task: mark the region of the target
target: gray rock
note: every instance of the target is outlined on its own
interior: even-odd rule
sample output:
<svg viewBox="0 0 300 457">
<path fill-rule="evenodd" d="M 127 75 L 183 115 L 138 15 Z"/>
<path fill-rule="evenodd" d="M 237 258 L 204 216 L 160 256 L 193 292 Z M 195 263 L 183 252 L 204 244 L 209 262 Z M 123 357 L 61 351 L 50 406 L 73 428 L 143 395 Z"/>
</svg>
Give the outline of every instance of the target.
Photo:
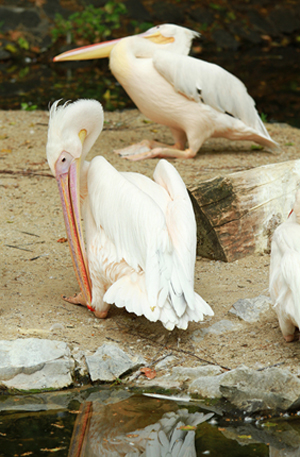
<svg viewBox="0 0 300 457">
<path fill-rule="evenodd" d="M 220 384 L 220 390 L 223 396 L 239 409 L 252 413 L 258 411 L 272 409 L 280 409 L 285 410 L 292 407 L 297 408 L 300 404 L 300 380 L 294 375 L 287 370 L 272 368 L 261 371 L 255 371 L 245 366 L 241 366 L 236 369 L 226 373 L 222 376 Z"/>
<path fill-rule="evenodd" d="M 147 386 L 159 386 L 163 388 L 181 388 L 185 385 L 188 386 L 188 393 L 197 393 L 202 396 L 215 398 L 221 396 L 219 389 L 219 375 L 223 372 L 220 367 L 212 365 L 204 365 L 206 366 L 188 367 L 174 367 L 170 373 L 168 374 L 152 380 L 147 380 Z M 145 380 L 143 378 L 139 383 L 145 384 Z M 203 388 L 200 386 L 203 382 Z M 211 389 L 209 388 L 211 383 Z"/>
<path fill-rule="evenodd" d="M 162 360 L 155 364 L 155 369 L 158 370 L 166 369 L 168 366 L 176 361 L 178 361 L 178 359 L 177 357 L 172 355 L 168 355 L 168 356 L 162 359 Z"/>
<path fill-rule="evenodd" d="M 202 340 L 207 334 L 213 334 L 217 335 L 236 330 L 240 327 L 240 324 L 238 324 L 229 320 L 224 319 L 219 321 L 215 323 L 209 327 L 204 328 L 194 331 L 192 335 L 192 339 L 196 342 L 198 342 Z"/>
<path fill-rule="evenodd" d="M 278 35 L 278 31 L 273 22 L 267 17 L 262 16 L 258 11 L 253 10 L 249 11 L 248 16 L 250 22 L 253 28 L 261 33 L 268 34 L 266 35 L 276 36 Z"/>
<path fill-rule="evenodd" d="M 140 0 L 126 0 L 125 5 L 131 18 L 142 22 L 151 22 L 151 16 Z"/>
<path fill-rule="evenodd" d="M 171 4 L 163 2 L 153 2 L 152 5 L 152 9 L 154 18 L 162 23 L 164 23 L 166 18 L 168 18 L 168 22 L 171 23 L 178 24 L 180 23 L 182 19 L 184 6 L 183 2 L 180 2 L 180 4 Z"/>
<path fill-rule="evenodd" d="M 289 34 L 294 32 L 300 29 L 300 22 L 296 15 L 294 11 L 284 8 L 277 8 L 270 12 L 269 17 L 270 19 L 275 25 L 280 32 Z"/>
<path fill-rule="evenodd" d="M 0 341 L 0 381 L 2 385 L 13 388 L 24 390 L 55 388 L 58 389 L 72 385 L 72 376 L 75 364 L 71 356 L 70 351 L 66 343 L 62 342 L 43 339 L 27 338 L 29 339 L 19 339 L 12 341 Z"/>
<path fill-rule="evenodd" d="M 128 371 L 136 368 L 144 363 L 144 360 L 140 357 L 130 358 L 129 355 L 122 350 L 118 346 L 111 344 L 104 344 L 91 356 L 86 356 L 86 361 L 91 380 L 94 381 L 100 381 L 109 382 L 113 381 Z"/>
<path fill-rule="evenodd" d="M 7 51 L 5 49 L 1 49 L 0 47 L 0 60 L 9 60 L 7 59 L 11 58 L 11 54 Z"/>
<path fill-rule="evenodd" d="M 208 398 L 212 399 L 217 398 L 221 398 L 222 396 L 220 389 L 220 385 L 223 374 L 217 376 L 213 376 L 201 377 L 192 382 L 188 390 L 189 393 L 199 395 L 204 398 Z"/>
<path fill-rule="evenodd" d="M 198 372 L 198 376 L 194 381 L 189 384 L 188 392 L 194 394 L 200 395 L 201 397 L 208 398 L 220 398 L 222 395 L 220 391 L 220 385 L 222 378 L 224 375 L 220 367 L 216 366 L 209 365 L 207 366 L 199 367 Z"/>
<path fill-rule="evenodd" d="M 187 11 L 187 13 L 191 18 L 191 19 L 199 23 L 203 26 L 204 25 L 209 26 L 213 23 L 215 19 L 214 14 L 212 11 L 206 8 L 201 7 L 197 7 L 194 9 L 190 9 L 190 7 Z"/>
<path fill-rule="evenodd" d="M 72 355 L 74 359 L 75 363 L 75 372 L 79 374 L 79 376 L 83 377 L 88 375 L 88 370 L 86 362 L 86 357 L 85 353 L 77 348 L 76 350 L 73 350 Z"/>
<path fill-rule="evenodd" d="M 197 379 L 201 377 L 211 376 L 215 376 L 221 374 L 222 370 L 219 366 L 211 365 L 203 365 L 205 366 L 191 367 L 174 367 L 171 375 L 169 378 L 182 382 L 190 382 Z"/>
<path fill-rule="evenodd" d="M 232 34 L 225 30 L 220 29 L 216 29 L 212 34 L 212 39 L 216 42 L 217 46 L 223 48 L 221 49 L 226 49 L 237 50 L 239 47 L 239 43 Z"/>
<path fill-rule="evenodd" d="M 262 313 L 268 311 L 271 304 L 271 301 L 269 297 L 262 295 L 259 296 L 252 299 L 241 299 L 237 301 L 229 311 L 230 313 L 234 314 L 243 320 L 251 323 L 259 320 Z"/>
</svg>

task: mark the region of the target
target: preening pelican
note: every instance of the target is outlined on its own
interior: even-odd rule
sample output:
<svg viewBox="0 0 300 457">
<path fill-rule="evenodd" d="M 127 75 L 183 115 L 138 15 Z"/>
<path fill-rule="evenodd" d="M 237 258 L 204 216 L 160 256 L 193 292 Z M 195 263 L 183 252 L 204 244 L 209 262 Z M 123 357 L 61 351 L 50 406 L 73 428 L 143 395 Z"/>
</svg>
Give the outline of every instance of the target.
<svg viewBox="0 0 300 457">
<path fill-rule="evenodd" d="M 79 60 L 109 57 L 111 71 L 142 113 L 153 121 L 170 127 L 175 141 L 174 147 L 147 140 L 119 151 L 120 155 L 131 160 L 136 160 L 153 157 L 168 157 L 189 158 L 194 157 L 206 139 L 213 137 L 223 137 L 233 140 L 246 140 L 253 141 L 274 152 L 280 151 L 278 144 L 271 138 L 256 110 L 254 100 L 250 97 L 244 84 L 237 78 L 219 66 L 188 56 L 192 41 L 199 34 L 186 28 L 170 24 L 164 24 L 150 29 L 145 33 L 111 41 L 78 48 L 56 56 L 53 61 Z M 188 148 L 184 149 L 187 141 Z"/>
<path fill-rule="evenodd" d="M 125 308 L 130 312 L 145 316 L 151 321 L 160 320 L 167 329 L 171 330 L 176 326 L 186 330 L 189 321 L 203 320 L 203 314 L 213 315 L 211 308 L 194 290 L 194 273 L 196 245 L 196 226 L 193 208 L 183 181 L 174 167 L 164 159 L 159 162 L 154 170 L 154 181 L 140 174 L 128 172 L 120 173 L 101 156 L 97 156 L 90 163 L 84 160 L 101 131 L 103 123 L 103 112 L 100 103 L 94 100 L 80 100 L 63 106 L 55 102 L 51 108 L 48 133 L 47 152 L 48 163 L 58 183 L 71 253 L 81 292 L 77 297 L 68 301 L 86 305 L 100 318 L 106 317 L 110 304 Z M 80 202 L 85 225 L 87 249 L 85 253 L 80 207 Z"/>
<path fill-rule="evenodd" d="M 270 276 L 269 289 L 272 300 L 279 320 L 279 324 L 283 335 L 286 341 L 289 342 L 293 340 L 296 327 L 300 328 L 300 190 L 298 190 L 293 210 L 290 214 L 288 219 L 277 228 L 274 233 L 271 246 Z"/>
</svg>

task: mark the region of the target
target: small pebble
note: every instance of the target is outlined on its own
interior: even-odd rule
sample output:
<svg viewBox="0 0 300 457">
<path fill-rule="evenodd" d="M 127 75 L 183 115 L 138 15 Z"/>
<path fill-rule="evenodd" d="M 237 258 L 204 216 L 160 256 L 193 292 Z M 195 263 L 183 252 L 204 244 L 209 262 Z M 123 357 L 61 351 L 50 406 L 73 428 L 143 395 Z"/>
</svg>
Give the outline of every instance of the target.
<svg viewBox="0 0 300 457">
<path fill-rule="evenodd" d="M 60 323 L 55 323 L 50 327 L 50 331 L 64 330 L 64 325 Z"/>
</svg>

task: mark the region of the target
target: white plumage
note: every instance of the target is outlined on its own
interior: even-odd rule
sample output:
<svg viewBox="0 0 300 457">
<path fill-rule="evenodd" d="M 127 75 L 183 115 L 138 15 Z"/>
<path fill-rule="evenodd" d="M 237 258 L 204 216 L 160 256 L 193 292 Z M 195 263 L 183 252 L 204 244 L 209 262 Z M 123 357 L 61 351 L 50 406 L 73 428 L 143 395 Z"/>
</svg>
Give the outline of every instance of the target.
<svg viewBox="0 0 300 457">
<path fill-rule="evenodd" d="M 159 404 L 148 399 L 132 397 L 111 405 L 112 399 L 106 397 L 105 402 L 97 400 L 92 402 L 92 413 L 90 418 L 89 427 L 86 433 L 86 440 L 85 455 L 91 457 L 196 457 L 196 434 L 201 432 L 201 424 L 211 419 L 214 414 L 197 412 L 190 413 L 186 408 L 178 409 L 177 405 L 170 402 L 164 402 Z"/>
<path fill-rule="evenodd" d="M 199 34 L 183 27 L 170 24 L 165 24 L 153 28 L 142 34 L 76 49 L 62 54 L 54 58 L 55 61 L 110 57 L 110 69 L 114 75 L 143 114 L 154 121 L 170 127 L 176 144 L 172 147 L 147 140 L 119 151 L 122 156 L 132 160 L 154 157 L 176 157 L 187 158 L 194 157 L 205 141 L 211 137 L 223 137 L 233 140 L 246 140 L 253 141 L 275 152 L 280 150 L 278 144 L 273 141 L 256 111 L 254 100 L 250 97 L 244 84 L 237 78 L 219 66 L 188 56 L 192 41 Z M 189 149 L 184 149 L 187 141 Z"/>
<path fill-rule="evenodd" d="M 204 314 L 213 315 L 211 308 L 194 290 L 194 273 L 196 246 L 196 225 L 192 205 L 185 186 L 176 169 L 164 159 L 159 162 L 154 170 L 154 181 L 137 173 L 119 172 L 99 155 L 89 162 L 83 160 L 102 129 L 103 119 L 101 104 L 93 100 L 80 100 L 74 103 L 58 106 L 57 102 L 51 107 L 47 148 L 47 155 L 50 168 L 58 181 L 64 209 L 66 205 L 64 196 L 70 192 L 71 209 L 64 211 L 67 230 L 75 268 L 82 292 L 79 299 L 68 301 L 87 304 L 98 317 L 105 317 L 112 302 L 152 321 L 160 320 L 167 329 L 171 330 L 176 326 L 186 330 L 189 321 L 201 321 Z M 79 186 L 82 215 L 85 223 L 87 256 L 85 256 L 76 198 L 71 191 L 75 192 Z M 74 178 L 75 166 L 80 175 L 78 184 Z M 66 189 L 61 191 L 62 183 L 67 179 Z"/>
<path fill-rule="evenodd" d="M 279 322 L 282 333 L 286 341 L 292 341 L 294 338 L 295 327 L 300 328 L 300 190 L 298 190 L 296 196 L 295 202 L 293 210 L 288 219 L 275 230 L 272 241 L 271 250 L 270 273 L 269 290 Z"/>
</svg>

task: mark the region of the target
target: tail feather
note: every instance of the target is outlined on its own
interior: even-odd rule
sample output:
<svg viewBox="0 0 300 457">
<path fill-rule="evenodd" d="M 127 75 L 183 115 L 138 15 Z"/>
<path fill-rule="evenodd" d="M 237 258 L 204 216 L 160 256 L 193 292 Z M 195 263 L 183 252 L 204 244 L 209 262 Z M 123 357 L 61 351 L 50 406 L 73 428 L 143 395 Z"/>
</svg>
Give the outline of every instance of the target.
<svg viewBox="0 0 300 457">
<path fill-rule="evenodd" d="M 173 330 L 175 326 L 182 329 L 186 329 L 190 321 L 202 321 L 204 315 L 212 316 L 214 313 L 210 307 L 198 294 L 193 291 L 193 300 L 187 301 L 184 293 L 177 283 L 176 291 L 170 283 L 169 288 L 169 293 L 165 296 L 165 290 L 161 291 L 161 296 L 159 295 L 156 305 L 152 307 L 146 289 L 145 278 L 144 274 L 135 274 L 124 276 L 120 278 L 108 288 L 103 298 L 106 303 L 113 304 L 120 308 L 124 307 L 129 312 L 133 312 L 139 316 L 143 315 L 149 320 L 153 322 L 160 320 L 167 330 Z"/>
<path fill-rule="evenodd" d="M 272 138 L 268 136 L 268 137 L 261 136 L 259 135 L 254 141 L 261 145 L 267 150 L 275 154 L 278 154 L 282 152 L 282 150 L 279 144 L 273 140 L 272 139 Z"/>
<path fill-rule="evenodd" d="M 106 303 L 113 304 L 120 308 L 124 307 L 129 312 L 133 312 L 139 316 L 144 315 L 149 321 L 156 322 L 160 317 L 160 312 L 158 306 L 151 307 L 148 298 L 145 288 L 143 275 L 138 275 L 138 280 L 134 281 L 128 276 L 123 276 L 110 286 L 103 298 Z"/>
</svg>

